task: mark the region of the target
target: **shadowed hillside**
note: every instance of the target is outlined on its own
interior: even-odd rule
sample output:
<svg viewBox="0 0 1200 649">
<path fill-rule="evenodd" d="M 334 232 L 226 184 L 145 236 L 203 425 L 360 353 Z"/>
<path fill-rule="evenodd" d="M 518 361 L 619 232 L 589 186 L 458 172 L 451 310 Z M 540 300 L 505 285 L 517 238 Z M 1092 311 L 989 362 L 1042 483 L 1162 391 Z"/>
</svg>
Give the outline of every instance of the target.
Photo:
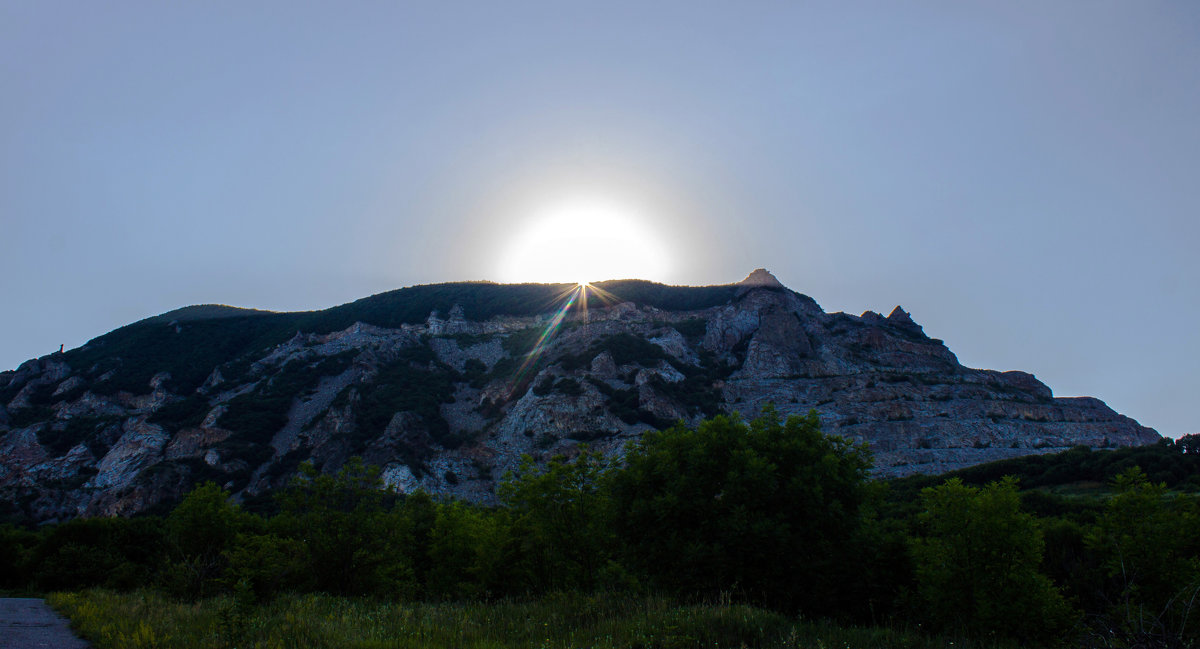
<svg viewBox="0 0 1200 649">
<path fill-rule="evenodd" d="M 213 480 L 250 499 L 285 483 L 303 460 L 332 472 L 355 454 L 384 468 L 384 480 L 403 491 L 421 488 L 490 503 L 496 479 L 517 465 L 522 454 L 572 453 L 581 442 L 612 456 L 648 430 L 723 413 L 754 415 L 771 402 L 784 414 L 819 413 L 825 430 L 872 446 L 877 475 L 934 473 L 988 461 L 1072 448 L 1141 445 L 1159 437 L 1091 398 L 1058 399 L 1032 374 L 969 369 L 898 306 L 889 315 L 826 313 L 810 298 L 785 288 L 763 269 L 736 284 L 705 287 L 668 286 L 639 280 L 606 281 L 584 288 L 569 284 L 452 283 L 401 288 L 321 311 L 276 313 L 215 305 L 188 307 L 122 327 L 73 350 L 33 360 L 0 376 L 0 488 L 24 515 L 38 520 L 145 511 L 172 502 L 197 481 Z"/>
</svg>

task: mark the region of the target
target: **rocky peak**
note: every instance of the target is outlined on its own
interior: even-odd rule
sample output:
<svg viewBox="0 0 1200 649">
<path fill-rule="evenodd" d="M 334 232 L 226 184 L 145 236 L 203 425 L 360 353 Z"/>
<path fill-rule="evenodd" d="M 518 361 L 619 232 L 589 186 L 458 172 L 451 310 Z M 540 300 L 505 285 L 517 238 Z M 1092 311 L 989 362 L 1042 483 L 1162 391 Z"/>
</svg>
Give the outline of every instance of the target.
<svg viewBox="0 0 1200 649">
<path fill-rule="evenodd" d="M 777 288 L 784 288 L 784 285 L 771 273 L 765 269 L 761 268 L 754 270 L 744 279 L 737 284 L 750 288 L 768 287 Z"/>
<path fill-rule="evenodd" d="M 907 312 L 898 304 L 887 317 L 886 321 L 892 324 L 924 335 L 923 328 L 912 319 L 910 313 Z"/>
<path fill-rule="evenodd" d="M 897 325 L 915 325 L 910 313 L 907 312 L 898 304 L 887 317 L 888 321 Z"/>
</svg>

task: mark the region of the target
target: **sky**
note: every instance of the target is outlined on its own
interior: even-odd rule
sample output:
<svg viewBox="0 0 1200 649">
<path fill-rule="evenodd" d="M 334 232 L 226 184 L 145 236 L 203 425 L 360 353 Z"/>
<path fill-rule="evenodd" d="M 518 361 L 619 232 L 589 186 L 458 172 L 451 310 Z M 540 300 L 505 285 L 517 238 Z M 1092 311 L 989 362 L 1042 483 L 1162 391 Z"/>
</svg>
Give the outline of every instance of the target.
<svg viewBox="0 0 1200 649">
<path fill-rule="evenodd" d="M 216 303 L 275 310 L 321 309 L 394 288 L 446 281 L 583 281 L 635 276 L 686 286 L 735 282 L 759 266 L 832 312 L 890 311 L 898 303 L 970 367 L 1031 371 L 1061 396 L 1090 395 L 1168 436 L 1200 432 L 1200 118 L 1200 2 L 1182 1 L 784 2 L 75 2 L 0 0 L 0 370 L 185 304 Z"/>
</svg>

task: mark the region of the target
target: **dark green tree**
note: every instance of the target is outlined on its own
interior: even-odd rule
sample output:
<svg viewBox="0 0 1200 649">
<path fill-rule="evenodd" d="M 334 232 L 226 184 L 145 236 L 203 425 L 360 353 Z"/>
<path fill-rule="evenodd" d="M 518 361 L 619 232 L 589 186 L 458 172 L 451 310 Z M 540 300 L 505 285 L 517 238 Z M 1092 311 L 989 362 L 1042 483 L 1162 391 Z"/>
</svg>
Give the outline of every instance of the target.
<svg viewBox="0 0 1200 649">
<path fill-rule="evenodd" d="M 1200 434 L 1188 434 L 1180 437 L 1176 442 L 1176 446 L 1183 454 L 1200 454 Z"/>
<path fill-rule="evenodd" d="M 309 574 L 316 589 L 335 594 L 397 596 L 411 593 L 413 589 L 412 573 L 408 554 L 403 550 L 410 545 L 411 531 L 404 518 L 392 512 L 394 494 L 384 489 L 377 467 L 364 465 L 360 458 L 352 458 L 333 475 L 320 473 L 308 462 L 301 465 L 301 473 L 280 496 L 281 512 L 271 522 L 271 531 L 280 536 L 300 541 L 305 549 Z"/>
<path fill-rule="evenodd" d="M 692 428 L 680 423 L 665 431 L 648 433 L 628 449 L 624 467 L 613 474 L 611 485 L 615 529 L 627 548 L 627 560 L 656 586 L 703 598 L 728 593 L 775 607 L 794 608 L 813 613 L 835 613 L 852 562 L 850 541 L 855 537 L 870 458 L 865 448 L 821 433 L 815 412 L 783 421 L 774 408 L 766 408 L 763 414 L 748 424 L 735 417 L 717 416 Z"/>
<path fill-rule="evenodd" d="M 239 534 L 236 541 L 226 553 L 228 561 L 227 584 L 237 592 L 238 588 L 248 586 L 255 599 L 264 600 L 283 592 L 300 592 L 312 589 L 313 582 L 307 559 L 307 548 L 302 541 L 272 533 L 255 533 Z"/>
<path fill-rule="evenodd" d="M 426 596 L 436 599 L 485 599 L 512 592 L 517 582 L 514 575 L 515 551 L 511 521 L 507 511 L 469 505 L 458 501 L 438 505 L 436 519 L 430 532 L 428 555 L 430 560 L 426 583 Z"/>
<path fill-rule="evenodd" d="M 921 498 L 924 510 L 919 517 L 924 532 L 912 545 L 920 603 L 919 614 L 937 628 L 981 638 L 1011 638 L 1026 644 L 1053 644 L 1064 637 L 1074 621 L 1074 615 L 1052 582 L 1039 571 L 1043 550 L 1043 538 L 1035 517 L 1021 511 L 1015 479 L 1007 478 L 980 488 L 963 485 L 959 479 L 950 479 L 940 486 L 923 489 Z"/>
<path fill-rule="evenodd" d="M 1138 466 L 1119 474 L 1112 484 L 1117 493 L 1106 504 L 1105 510 L 1086 539 L 1087 545 L 1098 557 L 1108 581 L 1104 592 L 1109 606 L 1095 626 L 1114 646 L 1174 646 L 1200 634 L 1200 558 L 1200 518 L 1195 497 L 1170 494 L 1163 483 L 1152 483 Z"/>
<path fill-rule="evenodd" d="M 404 549 L 411 571 L 415 589 L 422 596 L 426 595 L 430 572 L 433 568 L 430 553 L 432 534 L 438 515 L 438 507 L 428 493 L 422 490 L 406 495 L 395 509 L 402 520 L 402 524 L 407 530 L 407 544 Z"/>
<path fill-rule="evenodd" d="M 0 589 L 24 590 L 30 586 L 31 578 L 31 559 L 34 550 L 38 544 L 38 535 L 30 531 L 10 525 L 0 525 Z"/>
<path fill-rule="evenodd" d="M 611 577 L 615 568 L 612 564 L 614 539 L 611 526 L 611 502 L 602 482 L 613 465 L 612 461 L 584 446 L 572 460 L 559 455 L 543 465 L 536 464 L 530 456 L 524 456 L 517 472 L 506 474 L 498 490 L 499 497 L 511 510 L 532 585 L 538 590 L 567 589 L 595 590 L 606 578 Z"/>
<path fill-rule="evenodd" d="M 155 518 L 128 519 L 112 517 L 108 518 L 76 519 L 42 530 L 40 543 L 31 549 L 26 567 L 37 588 L 44 591 L 102 587 L 125 590 L 149 585 L 163 562 L 165 547 L 162 520 Z"/>
<path fill-rule="evenodd" d="M 224 588 L 228 560 L 226 554 L 232 547 L 239 533 L 245 532 L 256 523 L 255 519 L 230 501 L 228 492 L 214 483 L 208 481 L 191 491 L 166 519 L 167 536 L 171 555 L 171 567 L 166 576 L 168 588 L 179 595 L 195 598 L 208 596 Z"/>
</svg>

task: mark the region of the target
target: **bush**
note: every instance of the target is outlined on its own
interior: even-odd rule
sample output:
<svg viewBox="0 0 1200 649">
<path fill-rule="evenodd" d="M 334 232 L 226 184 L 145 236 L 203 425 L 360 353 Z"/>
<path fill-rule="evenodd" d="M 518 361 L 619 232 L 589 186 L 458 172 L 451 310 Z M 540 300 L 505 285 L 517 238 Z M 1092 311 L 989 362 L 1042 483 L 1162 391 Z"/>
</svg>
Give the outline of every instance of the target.
<svg viewBox="0 0 1200 649">
<path fill-rule="evenodd" d="M 1029 644 L 1062 637 L 1075 621 L 1075 616 L 1051 581 L 1039 571 L 1044 546 L 1042 534 L 1034 517 L 1021 511 L 1015 480 L 1011 478 L 979 488 L 967 486 L 955 478 L 938 487 L 924 489 L 921 500 L 924 510 L 919 517 L 925 534 L 913 541 L 912 550 L 915 564 L 921 616 L 936 627 L 981 638 L 1003 637 Z"/>
<path fill-rule="evenodd" d="M 249 530 L 255 520 L 230 501 L 228 493 L 215 483 L 209 482 L 196 487 L 175 508 L 165 520 L 172 567 L 168 572 L 168 588 L 177 595 L 193 599 L 210 596 L 224 590 L 228 585 L 227 574 L 228 556 L 239 534 Z"/>
<path fill-rule="evenodd" d="M 1140 468 L 1135 467 L 1119 475 L 1112 484 L 1118 493 L 1107 502 L 1103 513 L 1086 538 L 1087 547 L 1098 556 L 1105 581 L 1104 590 L 1109 605 L 1100 618 L 1100 632 L 1110 640 L 1146 645 L 1153 641 L 1180 647 L 1188 639 L 1200 636 L 1200 623 L 1193 609 L 1200 594 L 1200 505 L 1195 498 L 1172 496 L 1163 484 L 1152 483 Z"/>
<path fill-rule="evenodd" d="M 611 529 L 611 500 L 603 488 L 603 482 L 611 470 L 612 462 L 599 454 L 591 452 L 584 446 L 573 460 L 558 455 L 541 467 L 529 455 L 523 456 L 519 469 L 506 474 L 497 490 L 498 497 L 512 510 L 522 552 L 528 562 L 529 575 L 538 590 L 579 589 L 590 591 L 601 585 L 599 581 L 614 556 L 615 541 Z"/>
<path fill-rule="evenodd" d="M 300 592 L 313 588 L 307 560 L 307 549 L 303 540 L 283 537 L 273 534 L 255 534 L 251 533 L 238 536 L 226 554 L 229 564 L 225 584 L 230 587 L 243 582 L 248 584 L 257 599 L 264 600 L 284 592 Z"/>
<path fill-rule="evenodd" d="M 146 518 L 132 520 L 119 518 L 74 519 L 46 530 L 30 557 L 29 569 L 35 588 L 45 591 L 102 587 L 124 590 L 151 585 L 166 549 L 162 520 Z"/>
<path fill-rule="evenodd" d="M 23 590 L 29 588 L 31 581 L 31 556 L 36 548 L 38 541 L 37 535 L 32 532 L 9 525 L 0 525 L 0 590 Z"/>
<path fill-rule="evenodd" d="M 368 467 L 358 458 L 352 458 L 334 475 L 321 474 L 309 463 L 301 464 L 301 473 L 280 496 L 281 513 L 271 521 L 270 531 L 277 536 L 298 540 L 303 544 L 305 568 L 314 589 L 334 594 L 349 595 L 398 596 L 412 591 L 411 558 L 403 551 L 411 545 L 409 525 L 402 519 L 387 512 L 394 496 L 384 491 L 377 467 Z"/>
<path fill-rule="evenodd" d="M 854 561 L 848 550 L 859 524 L 858 512 L 870 463 L 866 449 L 822 434 L 815 413 L 782 421 L 774 409 L 749 423 L 723 416 L 704 421 L 694 429 L 679 424 L 663 432 L 648 432 L 627 450 L 625 466 L 611 477 L 616 530 L 626 546 L 629 561 L 661 587 L 689 595 L 714 597 L 729 592 L 777 607 L 820 613 L 835 613 L 845 574 Z"/>
</svg>

